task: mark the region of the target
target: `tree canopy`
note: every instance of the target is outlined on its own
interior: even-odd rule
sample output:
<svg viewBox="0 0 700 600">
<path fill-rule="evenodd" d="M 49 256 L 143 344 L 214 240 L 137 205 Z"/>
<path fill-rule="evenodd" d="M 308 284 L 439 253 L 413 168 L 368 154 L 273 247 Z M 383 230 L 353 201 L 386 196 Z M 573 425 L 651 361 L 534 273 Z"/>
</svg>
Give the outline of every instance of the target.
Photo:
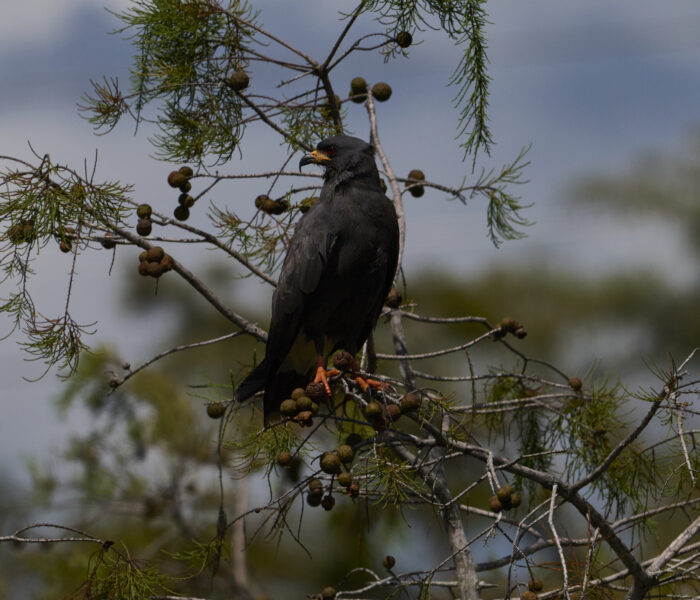
<svg viewBox="0 0 700 600">
<path fill-rule="evenodd" d="M 467 293 L 439 279 L 424 279 L 420 288 L 400 269 L 373 339 L 357 355 L 362 370 L 384 383 L 380 391 L 362 391 L 337 355 L 331 396 L 311 386 L 291 393 L 283 421 L 264 425 L 259 401 L 239 405 L 230 399 L 238 382 L 257 363 L 266 337 L 264 306 L 248 307 L 221 284 L 235 270 L 272 288 L 294 224 L 317 199 L 320 179 L 289 167 L 322 138 L 347 131 L 347 111 L 364 110 L 388 197 L 393 201 L 405 244 L 404 198 L 432 192 L 467 205 L 484 200 L 487 232 L 495 245 L 521 237 L 530 221 L 513 188 L 525 181 L 527 146 L 500 170 L 478 168 L 494 144 L 487 114 L 489 95 L 485 2 L 363 1 L 340 15 L 333 31 L 323 31 L 325 51 L 316 57 L 286 40 L 285 31 L 270 31 L 256 3 L 233 0 L 136 0 L 117 18 L 136 51 L 127 87 L 107 76 L 84 95 L 79 110 L 103 134 L 125 119 L 148 131 L 157 156 L 176 165 L 163 180 L 175 199 L 172 216 L 142 200 L 125 177 L 99 182 L 92 167 L 72 167 L 38 151 L 34 161 L 3 155 L 0 215 L 5 298 L 2 307 L 23 337 L 23 349 L 66 379 L 58 405 L 65 411 L 82 402 L 94 416 L 91 428 L 72 439 L 65 456 L 74 468 L 61 480 L 39 463 L 29 464 L 37 493 L 20 526 L 0 533 L 2 545 L 56 547 L 56 551 L 11 556 L 18 573 L 40 573 L 44 593 L 74 598 L 207 598 L 306 595 L 332 600 L 394 596 L 480 598 L 694 597 L 698 591 L 697 377 L 690 375 L 696 351 L 650 366 L 656 382 L 635 392 L 599 367 L 562 365 L 544 338 L 563 334 L 565 347 L 576 347 L 575 320 L 603 298 L 603 311 L 643 321 L 649 314 L 642 302 L 630 316 L 628 303 L 598 293 L 575 278 L 549 286 L 546 280 L 494 273 Z M 358 54 L 391 63 L 419 50 L 419 36 L 425 28 L 440 30 L 459 51 L 446 82 L 455 87 L 455 127 L 470 175 L 439 183 L 417 168 L 401 178 L 384 149 L 377 104 L 392 101 L 389 83 L 337 78 L 338 66 Z M 87 348 L 94 325 L 75 321 L 70 307 L 83 256 L 106 251 L 134 262 L 128 296 L 140 312 L 169 309 L 176 317 L 172 340 L 144 364 L 130 364 L 109 348 Z M 39 253 L 59 250 L 73 261 L 57 313 L 48 315 L 36 294 L 34 265 Z M 579 194 L 630 201 L 636 209 L 663 187 L 653 172 L 626 183 L 600 181 L 579 186 Z M 234 157 L 247 151 L 260 128 L 273 132 L 286 152 L 283 162 L 262 173 L 237 172 Z M 251 178 L 261 183 L 252 218 L 244 217 L 238 198 L 226 203 L 214 194 Z M 191 264 L 182 249 L 200 243 L 222 258 L 213 270 Z M 668 344 L 667 328 L 653 320 L 654 345 Z M 674 206 L 692 215 L 692 202 L 679 192 Z M 187 223 L 194 211 L 207 212 L 207 227 Z M 555 305 L 567 305 L 551 328 Z"/>
</svg>

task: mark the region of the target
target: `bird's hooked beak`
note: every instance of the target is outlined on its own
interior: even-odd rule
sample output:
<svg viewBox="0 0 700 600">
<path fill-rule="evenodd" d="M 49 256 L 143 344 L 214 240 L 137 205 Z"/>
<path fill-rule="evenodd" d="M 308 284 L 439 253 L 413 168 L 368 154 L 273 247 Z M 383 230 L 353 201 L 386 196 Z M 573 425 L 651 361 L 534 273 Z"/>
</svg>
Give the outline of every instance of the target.
<svg viewBox="0 0 700 600">
<path fill-rule="evenodd" d="M 311 163 L 318 164 L 324 164 L 330 161 L 331 159 L 328 155 L 321 151 L 317 150 L 314 150 L 309 153 L 304 155 L 301 159 L 299 163 L 299 167 L 300 171 L 303 166 Z"/>
</svg>

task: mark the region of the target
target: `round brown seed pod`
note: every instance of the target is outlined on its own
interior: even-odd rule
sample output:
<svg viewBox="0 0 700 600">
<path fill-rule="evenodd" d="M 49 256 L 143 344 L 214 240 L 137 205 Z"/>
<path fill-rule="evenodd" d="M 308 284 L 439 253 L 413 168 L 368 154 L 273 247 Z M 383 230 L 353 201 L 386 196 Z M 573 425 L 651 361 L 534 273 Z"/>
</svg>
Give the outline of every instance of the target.
<svg viewBox="0 0 700 600">
<path fill-rule="evenodd" d="M 185 182 L 177 188 L 183 193 L 187 193 L 192 189 L 192 185 L 189 181 L 185 181 Z"/>
<path fill-rule="evenodd" d="M 337 450 L 337 454 L 343 464 L 348 464 L 352 462 L 354 457 L 354 451 L 352 447 L 346 444 L 342 444 Z"/>
<path fill-rule="evenodd" d="M 327 495 L 322 498 L 321 505 L 324 509 L 324 510 L 328 511 L 332 510 L 335 505 L 335 501 L 334 497 L 330 495 Z M 334 593 L 332 597 L 334 597 Z"/>
<path fill-rule="evenodd" d="M 173 171 L 168 174 L 167 181 L 170 187 L 177 188 L 187 182 L 187 178 L 184 174 L 179 171 Z"/>
<path fill-rule="evenodd" d="M 306 393 L 304 388 L 296 388 L 292 391 L 291 396 L 292 400 L 296 400 L 302 396 L 304 396 Z"/>
<path fill-rule="evenodd" d="M 220 419 L 225 413 L 226 408 L 226 404 L 222 402 L 215 402 L 207 404 L 206 409 L 207 414 L 210 418 L 215 419 Z"/>
<path fill-rule="evenodd" d="M 424 194 L 425 190 L 424 186 L 420 185 L 415 185 L 412 187 L 408 189 L 409 193 L 413 196 L 419 198 L 417 197 L 422 197 Z"/>
<path fill-rule="evenodd" d="M 341 371 L 345 371 L 351 368 L 354 359 L 353 355 L 348 352 L 344 351 L 340 351 L 335 354 L 333 358 L 333 364 L 335 368 Z"/>
<path fill-rule="evenodd" d="M 293 457 L 289 451 L 279 451 L 276 456 L 276 460 L 279 465 L 283 467 L 287 467 L 292 464 Z"/>
<path fill-rule="evenodd" d="M 139 262 L 146 262 L 147 253 L 146 249 L 139 254 Z"/>
<path fill-rule="evenodd" d="M 18 223 L 11 226 L 7 231 L 7 236 L 9 240 L 12 244 L 19 244 L 25 241 L 23 223 Z"/>
<path fill-rule="evenodd" d="M 361 103 L 365 102 L 367 97 L 366 93 L 357 93 L 350 90 L 349 94 L 348 95 L 351 101 L 355 103 Z"/>
<path fill-rule="evenodd" d="M 162 259 L 161 258 L 160 264 L 164 271 L 165 272 L 171 271 L 174 266 L 174 260 L 170 255 L 166 254 L 165 253 Z"/>
<path fill-rule="evenodd" d="M 390 555 L 388 555 L 383 558 L 382 563 L 382 564 L 386 569 L 390 569 L 394 567 L 396 562 L 394 557 Z"/>
<path fill-rule="evenodd" d="M 308 486 L 309 491 L 319 490 L 322 493 L 324 487 L 323 483 L 320 479 L 316 478 L 314 478 L 309 481 Z"/>
<path fill-rule="evenodd" d="M 139 219 L 144 218 L 150 218 L 152 214 L 152 208 L 149 204 L 140 204 L 137 208 L 137 215 Z"/>
<path fill-rule="evenodd" d="M 543 583 L 539 578 L 535 577 L 533 577 L 528 584 L 528 587 L 529 591 L 534 592 L 538 592 L 543 590 Z"/>
<path fill-rule="evenodd" d="M 190 217 L 190 212 L 188 208 L 184 206 L 180 205 L 175 208 L 173 215 L 176 219 L 180 221 L 185 221 Z"/>
<path fill-rule="evenodd" d="M 71 186 L 70 190 L 71 196 L 76 199 L 81 200 L 85 199 L 87 195 L 86 189 L 80 182 L 76 182 Z"/>
<path fill-rule="evenodd" d="M 267 214 L 276 215 L 281 214 L 289 208 L 289 204 L 284 200 L 274 200 L 266 195 L 259 195 L 255 200 L 255 207 Z"/>
<path fill-rule="evenodd" d="M 333 452 L 327 452 L 322 455 L 320 462 L 320 466 L 323 471 L 329 474 L 336 474 L 340 473 L 341 469 L 341 461 L 337 454 Z"/>
<path fill-rule="evenodd" d="M 310 382 L 307 386 L 305 390 L 306 395 L 310 398 L 315 401 L 322 400 L 326 398 L 326 393 L 325 386 L 320 382 Z"/>
<path fill-rule="evenodd" d="M 581 379 L 577 377 L 573 377 L 568 380 L 568 383 L 569 387 L 575 391 L 580 391 L 582 388 L 583 384 Z"/>
<path fill-rule="evenodd" d="M 412 36 L 409 32 L 405 31 L 400 31 L 395 38 L 396 44 L 402 48 L 406 48 L 410 46 L 413 41 Z"/>
<path fill-rule="evenodd" d="M 383 82 L 379 82 L 372 87 L 372 94 L 375 99 L 380 102 L 387 101 L 390 97 L 392 93 L 391 87 L 387 84 Z"/>
<path fill-rule="evenodd" d="M 313 414 L 311 410 L 307 411 L 302 411 L 297 414 L 293 419 L 294 421 L 298 423 L 303 427 L 311 427 L 313 424 Z"/>
<path fill-rule="evenodd" d="M 513 489 L 512 486 L 507 484 L 499 489 L 497 492 L 497 497 L 498 495 L 499 500 L 503 501 L 505 499 L 509 499 L 511 494 L 513 493 Z"/>
<path fill-rule="evenodd" d="M 247 88 L 250 80 L 248 75 L 245 71 L 241 70 L 237 70 L 228 78 L 226 82 L 228 86 L 232 89 L 236 91 L 241 91 Z"/>
<path fill-rule="evenodd" d="M 152 224 L 151 220 L 147 218 L 143 218 L 138 221 L 136 228 L 138 234 L 142 236 L 147 236 L 151 234 L 152 228 Z"/>
<path fill-rule="evenodd" d="M 352 482 L 348 488 L 347 492 L 350 497 L 354 498 L 358 496 L 360 491 L 360 487 L 358 483 L 356 482 Z"/>
<path fill-rule="evenodd" d="M 327 586 L 322 590 L 321 594 L 323 598 L 323 600 L 332 600 L 334 599 L 336 594 L 336 590 L 332 587 L 331 586 Z"/>
<path fill-rule="evenodd" d="M 374 401 L 370 401 L 364 408 L 364 415 L 369 419 L 375 419 L 381 417 L 383 413 L 382 406 L 378 402 Z"/>
<path fill-rule="evenodd" d="M 138 271 L 141 276 L 147 276 L 148 272 L 147 267 L 148 263 L 144 261 L 140 261 L 138 268 Z"/>
<path fill-rule="evenodd" d="M 511 506 L 511 496 L 513 492 L 513 488 L 509 485 L 505 485 L 496 492 L 496 496 L 501 503 L 503 507 L 503 509 L 508 510 Z"/>
<path fill-rule="evenodd" d="M 145 258 L 147 262 L 160 262 L 164 256 L 164 252 L 163 248 L 158 246 L 150 247 L 146 252 Z"/>
<path fill-rule="evenodd" d="M 146 268 L 148 275 L 155 278 L 159 278 L 164 272 L 164 271 L 160 263 L 152 262 L 146 262 Z"/>
<path fill-rule="evenodd" d="M 177 170 L 187 178 L 191 178 L 194 174 L 193 170 L 191 167 L 187 166 L 183 166 Z"/>
<path fill-rule="evenodd" d="M 412 180 L 415 180 L 406 182 L 406 187 L 409 187 L 409 192 L 415 197 L 421 197 L 424 193 L 424 186 L 414 184 L 415 181 L 424 181 L 425 177 L 424 173 L 418 169 L 414 169 L 409 172 L 407 179 Z"/>
<path fill-rule="evenodd" d="M 306 499 L 307 503 L 309 506 L 316 507 L 320 505 L 322 500 L 322 494 L 312 493 L 308 493 Z"/>
<path fill-rule="evenodd" d="M 508 317 L 504 317 L 501 321 L 499 326 L 503 330 L 510 333 L 514 333 L 517 327 L 519 327 L 519 323 L 513 319 Z"/>
<path fill-rule="evenodd" d="M 304 214 L 308 212 L 312 207 L 318 203 L 320 197 L 313 196 L 309 196 L 311 197 L 304 198 L 299 205 L 299 210 Z"/>
<path fill-rule="evenodd" d="M 61 240 L 59 243 L 59 249 L 64 253 L 68 253 L 70 252 L 72 248 L 72 244 L 70 240 L 66 239 L 65 240 Z"/>
<path fill-rule="evenodd" d="M 269 199 L 263 203 L 261 210 L 267 214 L 274 215 L 278 215 L 283 213 L 289 208 L 289 204 L 284 200 L 275 200 Z"/>
<path fill-rule="evenodd" d="M 412 169 L 408 174 L 407 179 L 412 180 L 419 181 L 423 181 L 425 180 L 425 176 L 423 172 L 421 170 L 417 169 Z"/>
<path fill-rule="evenodd" d="M 112 249 L 116 247 L 115 235 L 110 233 L 105 233 L 105 235 L 100 241 L 100 243 L 104 249 Z"/>
<path fill-rule="evenodd" d="M 497 496 L 492 496 L 489 501 L 489 507 L 492 512 L 501 512 L 503 508 L 502 504 L 498 498 Z"/>
<path fill-rule="evenodd" d="M 346 488 L 351 485 L 353 481 L 351 473 L 347 472 L 342 472 L 337 476 L 338 484 Z"/>
<path fill-rule="evenodd" d="M 396 287 L 392 287 L 384 303 L 390 308 L 396 309 L 400 306 L 402 299 L 402 295 Z"/>
<path fill-rule="evenodd" d="M 389 419 L 393 422 L 397 421 L 401 416 L 401 409 L 398 405 L 394 404 L 390 404 L 386 406 L 386 409 Z"/>
<path fill-rule="evenodd" d="M 367 93 L 367 83 L 365 79 L 359 76 L 352 79 L 350 83 L 351 91 L 352 93 L 356 94 Z"/>
<path fill-rule="evenodd" d="M 407 413 L 412 412 L 419 409 L 421 405 L 421 399 L 417 394 L 413 393 L 409 393 L 402 397 L 400 402 L 401 408 L 402 413 Z"/>
<path fill-rule="evenodd" d="M 178 201 L 179 205 L 183 206 L 189 209 L 195 204 L 195 199 L 190 194 L 183 193 L 178 196 Z"/>
<path fill-rule="evenodd" d="M 299 396 L 296 400 L 297 407 L 299 411 L 311 411 L 312 409 L 313 402 L 308 396 L 302 395 L 304 396 Z"/>
<path fill-rule="evenodd" d="M 518 492 L 513 492 L 510 497 L 510 504 L 511 508 L 516 508 L 521 504 L 522 500 L 521 496 Z"/>
<path fill-rule="evenodd" d="M 290 417 L 296 415 L 298 411 L 298 409 L 296 401 L 292 399 L 285 399 L 280 405 L 280 411 L 282 415 Z"/>
</svg>

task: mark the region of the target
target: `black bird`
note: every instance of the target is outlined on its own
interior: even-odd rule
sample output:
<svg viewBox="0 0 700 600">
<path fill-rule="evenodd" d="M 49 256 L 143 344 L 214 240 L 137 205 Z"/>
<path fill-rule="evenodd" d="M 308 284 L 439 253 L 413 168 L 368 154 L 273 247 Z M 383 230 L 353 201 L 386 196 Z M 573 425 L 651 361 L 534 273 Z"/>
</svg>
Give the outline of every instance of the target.
<svg viewBox="0 0 700 600">
<path fill-rule="evenodd" d="M 342 348 L 354 356 L 361 348 L 374 326 L 392 284 L 397 266 L 399 247 L 399 229 L 393 204 L 383 193 L 371 145 L 356 137 L 334 136 L 321 141 L 313 151 L 302 157 L 299 167 L 312 163 L 325 167 L 324 181 L 319 200 L 299 221 L 290 244 L 272 300 L 272 313 L 265 358 L 238 387 L 235 398 L 242 401 L 264 388 L 264 415 L 267 424 L 293 388 L 306 385 L 312 378 L 323 383 L 329 394 L 325 368 L 329 355 Z"/>
</svg>

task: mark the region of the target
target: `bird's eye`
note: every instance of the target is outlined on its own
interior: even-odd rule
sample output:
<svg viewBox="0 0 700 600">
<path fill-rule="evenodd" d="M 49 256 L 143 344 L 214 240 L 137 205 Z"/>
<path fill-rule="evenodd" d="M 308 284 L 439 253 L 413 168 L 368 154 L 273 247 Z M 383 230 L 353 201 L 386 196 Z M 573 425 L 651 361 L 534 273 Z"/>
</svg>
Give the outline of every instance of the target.
<svg viewBox="0 0 700 600">
<path fill-rule="evenodd" d="M 334 146 L 330 146 L 327 152 L 328 156 L 332 157 L 335 155 L 336 149 Z"/>
</svg>

